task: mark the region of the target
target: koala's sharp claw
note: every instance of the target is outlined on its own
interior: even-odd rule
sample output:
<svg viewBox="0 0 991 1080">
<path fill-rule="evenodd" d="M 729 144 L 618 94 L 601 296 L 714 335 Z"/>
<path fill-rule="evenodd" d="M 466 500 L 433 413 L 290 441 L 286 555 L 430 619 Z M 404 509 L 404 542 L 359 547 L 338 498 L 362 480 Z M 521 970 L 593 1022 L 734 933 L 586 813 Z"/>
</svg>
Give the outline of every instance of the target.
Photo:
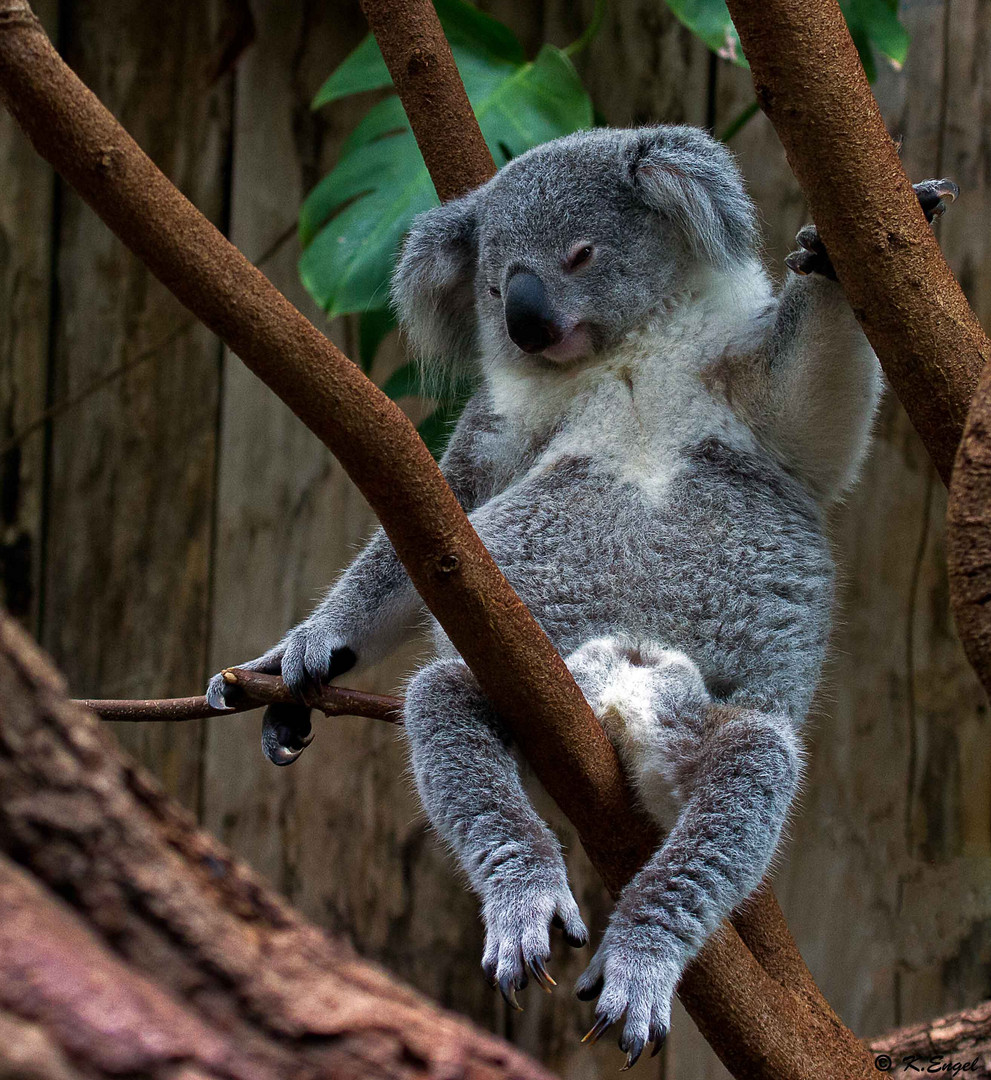
<svg viewBox="0 0 991 1080">
<path fill-rule="evenodd" d="M 825 248 L 816 226 L 811 223 L 802 227 L 796 235 L 796 242 L 804 249 L 811 252 L 824 252 Z"/>
<path fill-rule="evenodd" d="M 586 1034 L 580 1042 L 594 1045 L 609 1027 L 611 1027 L 613 1022 L 608 1015 L 600 1015 L 591 1029 Z"/>
<path fill-rule="evenodd" d="M 633 1067 L 639 1059 L 645 1046 L 644 1040 L 638 1038 L 630 1039 L 630 1044 L 626 1047 L 621 1046 L 621 1049 L 625 1049 L 627 1053 L 626 1061 L 620 1071 L 626 1071 Z"/>
<path fill-rule="evenodd" d="M 508 1005 L 516 1011 L 522 1012 L 523 1008 L 519 1003 L 516 996 L 516 988 L 508 977 L 498 981 L 499 989 L 504 999 Z"/>
<path fill-rule="evenodd" d="M 309 707 L 293 704 L 272 704 L 266 710 L 263 717 L 262 738 L 262 746 L 264 754 L 274 765 L 285 766 L 292 764 L 312 741 L 314 736 L 310 720 L 310 711 Z"/>
<path fill-rule="evenodd" d="M 651 1058 L 656 1057 L 664 1045 L 668 1032 L 666 1027 L 659 1034 L 654 1037 L 653 1043 L 653 1047 L 650 1054 Z"/>
<path fill-rule="evenodd" d="M 545 962 L 542 958 L 538 957 L 529 961 L 529 967 L 537 983 L 548 993 L 552 993 L 552 988 L 557 985 L 556 981 L 551 977 L 546 968 Z"/>
</svg>

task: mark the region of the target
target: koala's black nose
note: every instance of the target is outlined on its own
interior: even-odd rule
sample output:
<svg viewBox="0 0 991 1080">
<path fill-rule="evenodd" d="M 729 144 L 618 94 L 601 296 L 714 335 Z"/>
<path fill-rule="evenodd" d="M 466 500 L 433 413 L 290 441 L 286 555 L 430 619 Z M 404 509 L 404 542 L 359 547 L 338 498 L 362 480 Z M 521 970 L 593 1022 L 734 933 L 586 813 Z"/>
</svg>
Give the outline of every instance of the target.
<svg viewBox="0 0 991 1080">
<path fill-rule="evenodd" d="M 518 271 L 509 278 L 505 292 L 505 316 L 508 334 L 518 347 L 528 353 L 537 353 L 560 341 L 562 335 L 557 325 L 543 284 L 540 278 L 530 272 Z"/>
</svg>

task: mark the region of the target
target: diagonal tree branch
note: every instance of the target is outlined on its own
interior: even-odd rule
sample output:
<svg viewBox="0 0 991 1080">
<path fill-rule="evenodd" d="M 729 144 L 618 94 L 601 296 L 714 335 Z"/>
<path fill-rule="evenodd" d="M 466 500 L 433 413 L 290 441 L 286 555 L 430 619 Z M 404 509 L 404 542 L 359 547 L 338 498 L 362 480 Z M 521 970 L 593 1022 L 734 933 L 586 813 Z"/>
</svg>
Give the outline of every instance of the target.
<svg viewBox="0 0 991 1080">
<path fill-rule="evenodd" d="M 573 822 L 593 862 L 614 894 L 631 878 L 658 840 L 654 827 L 630 797 L 614 751 L 557 654 L 485 552 L 431 458 L 404 416 L 178 193 L 58 57 L 24 0 L 0 0 L 0 95 L 41 154 L 57 168 L 117 234 L 181 300 L 238 354 L 334 452 L 376 511 L 415 585 L 512 729 L 541 781 Z M 777 977 L 771 978 L 728 925 L 710 941 L 682 981 L 682 999 L 724 1061 L 740 1077 L 872 1076 L 867 1049 L 837 1021 L 810 982 L 773 904 L 763 904 L 772 925 L 782 932 L 777 950 L 766 936 L 764 952 Z M 434 60 L 425 52 L 417 61 L 429 67 Z"/>
</svg>

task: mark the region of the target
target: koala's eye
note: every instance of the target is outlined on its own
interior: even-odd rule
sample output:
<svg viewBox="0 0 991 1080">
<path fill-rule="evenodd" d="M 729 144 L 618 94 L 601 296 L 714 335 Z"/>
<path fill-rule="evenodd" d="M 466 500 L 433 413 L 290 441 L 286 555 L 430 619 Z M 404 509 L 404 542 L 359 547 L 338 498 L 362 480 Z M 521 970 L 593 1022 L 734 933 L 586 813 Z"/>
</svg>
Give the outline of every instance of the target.
<svg viewBox="0 0 991 1080">
<path fill-rule="evenodd" d="M 569 272 L 575 270 L 589 261 L 594 253 L 594 247 L 590 244 L 582 244 L 573 249 L 569 255 L 566 263 L 566 267 Z"/>
<path fill-rule="evenodd" d="M 490 296 L 497 298 L 501 297 L 501 292 L 499 288 L 493 285 L 489 286 L 489 292 Z"/>
</svg>

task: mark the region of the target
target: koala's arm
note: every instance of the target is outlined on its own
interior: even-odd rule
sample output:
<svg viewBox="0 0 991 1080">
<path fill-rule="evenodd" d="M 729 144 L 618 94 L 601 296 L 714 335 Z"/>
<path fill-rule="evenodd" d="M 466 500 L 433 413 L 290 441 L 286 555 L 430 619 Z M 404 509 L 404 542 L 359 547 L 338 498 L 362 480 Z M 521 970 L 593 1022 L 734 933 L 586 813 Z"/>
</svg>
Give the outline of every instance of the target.
<svg viewBox="0 0 991 1080">
<path fill-rule="evenodd" d="M 759 393 L 753 418 L 755 430 L 762 439 L 800 473 L 824 502 L 832 501 L 854 482 L 869 442 L 872 425 L 883 384 L 879 365 L 838 283 L 819 273 L 802 277 L 792 276 L 783 287 L 764 342 L 756 358 Z"/>
<path fill-rule="evenodd" d="M 299 694 L 356 667 L 363 668 L 386 656 L 398 643 L 420 609 L 420 599 L 386 534 L 380 527 L 314 611 L 261 657 L 239 666 L 282 676 L 292 690 Z M 492 483 L 486 448 L 499 426 L 486 395 L 478 393 L 467 403 L 439 465 L 466 513 L 490 497 Z M 210 680 L 207 697 L 216 708 L 224 705 L 225 684 L 220 673 Z"/>
<path fill-rule="evenodd" d="M 286 640 L 291 644 L 293 638 L 305 637 L 304 655 L 298 658 L 307 671 L 299 676 L 313 681 L 335 648 L 348 648 L 354 655 L 355 666 L 363 667 L 381 660 L 395 647 L 420 609 L 421 601 L 385 532 L 380 528 L 305 622 L 289 633 Z M 474 395 L 465 408 L 439 465 L 463 509 L 468 513 L 489 496 L 489 473 L 482 447 L 485 436 L 494 430 L 496 421 L 484 394 Z M 283 675 L 292 683 L 295 672 L 283 662 Z"/>
</svg>

